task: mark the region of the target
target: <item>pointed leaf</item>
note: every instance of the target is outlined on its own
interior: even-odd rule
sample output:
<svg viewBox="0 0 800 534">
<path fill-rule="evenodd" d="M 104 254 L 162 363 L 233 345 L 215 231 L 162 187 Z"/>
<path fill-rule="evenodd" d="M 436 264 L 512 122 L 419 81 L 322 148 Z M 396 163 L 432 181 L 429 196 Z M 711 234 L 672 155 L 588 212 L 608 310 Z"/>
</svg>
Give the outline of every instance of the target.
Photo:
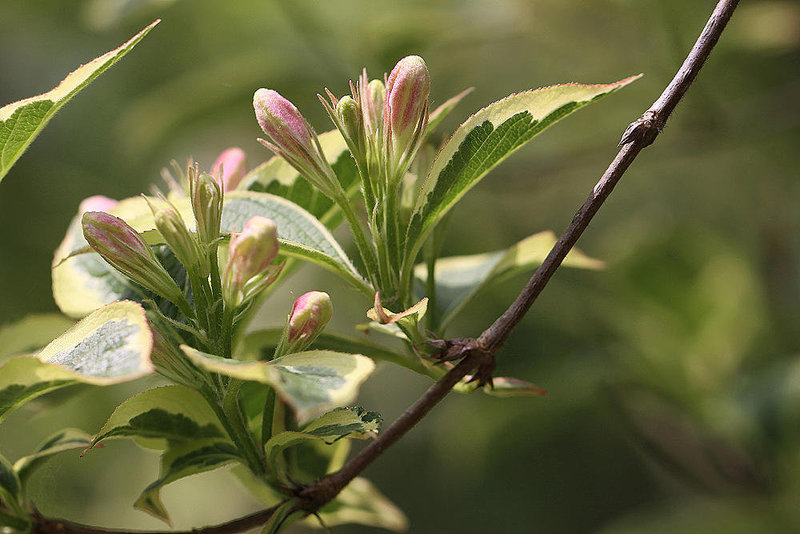
<svg viewBox="0 0 800 534">
<path fill-rule="evenodd" d="M 335 499 L 321 508 L 318 513 L 322 522 L 329 527 L 345 524 L 357 524 L 386 529 L 398 532 L 404 532 L 408 530 L 408 521 L 404 513 L 377 490 L 374 485 L 367 480 L 359 477 L 354 479 Z M 304 521 L 310 526 L 317 518 L 309 518 Z"/>
<path fill-rule="evenodd" d="M 24 485 L 33 472 L 46 462 L 51 456 L 61 452 L 73 450 L 82 450 L 89 446 L 92 437 L 80 430 L 76 429 L 64 429 L 51 436 L 41 444 L 37 448 L 35 452 L 16 461 L 13 467 Z"/>
<path fill-rule="evenodd" d="M 159 479 L 147 486 L 135 503 L 134 507 L 150 514 L 170 524 L 169 515 L 160 498 L 160 489 L 168 484 L 185 477 L 213 470 L 223 466 L 240 460 L 235 446 L 228 442 L 209 440 L 198 440 L 193 442 L 178 445 L 171 447 L 162 455 L 161 468 Z"/>
<path fill-rule="evenodd" d="M 438 314 L 442 319 L 441 325 L 444 329 L 457 314 L 483 290 L 489 286 L 528 270 L 542 263 L 557 240 L 554 232 L 544 231 L 530 236 L 504 250 L 466 256 L 449 257 L 438 259 L 436 263 L 436 303 Z M 590 258 L 578 249 L 573 249 L 564 260 L 563 266 L 570 267 L 597 269 L 604 265 L 601 261 Z M 415 277 L 423 288 L 427 279 L 427 264 L 418 264 L 415 268 Z"/>
<path fill-rule="evenodd" d="M 12 356 L 35 352 L 43 347 L 74 324 L 74 321 L 62 315 L 53 313 L 30 315 L 13 323 L 0 327 L 0 360 Z"/>
<path fill-rule="evenodd" d="M 163 448 L 168 443 L 182 442 L 201 439 L 211 439 L 224 440 L 227 436 L 215 414 L 201 394 L 194 390 L 181 385 L 171 385 L 151 389 L 135 395 L 118 406 L 98 433 L 91 441 L 91 447 L 96 446 L 101 440 L 118 437 L 135 437 L 141 445 L 153 448 Z"/>
<path fill-rule="evenodd" d="M 475 89 L 471 87 L 450 98 L 431 112 L 429 119 L 427 133 L 429 135 L 433 132 L 457 105 L 460 101 Z"/>
<path fill-rule="evenodd" d="M 158 19 L 119 47 L 83 65 L 68 75 L 57 87 L 46 93 L 6 105 L 0 109 L 0 181 L 53 116 L 65 103 L 128 52 L 160 21 Z"/>
<path fill-rule="evenodd" d="M 203 369 L 241 380 L 259 382 L 273 387 L 284 402 L 294 409 L 299 423 L 303 424 L 326 412 L 354 401 L 360 384 L 371 374 L 375 366 L 372 360 L 362 355 L 319 350 L 290 354 L 271 361 L 253 361 L 247 362 L 223 358 L 203 353 L 191 347 L 182 344 L 181 348 L 193 363 Z"/>
<path fill-rule="evenodd" d="M 482 109 L 465 121 L 445 144 L 437 156 L 419 194 L 407 232 L 406 259 L 413 261 L 429 233 L 441 219 L 469 189 L 473 187 L 496 165 L 544 129 L 578 109 L 634 81 L 637 77 L 632 77 L 612 84 L 600 85 L 568 84 L 542 88 L 511 95 Z"/>
<path fill-rule="evenodd" d="M 107 385 L 133 380 L 153 372 L 154 368 L 150 359 L 152 347 L 152 335 L 142 307 L 135 303 L 124 301 L 111 304 L 89 315 L 47 346 L 35 357 L 20 357 L 7 360 L 0 368 L 0 420 L 10 411 L 26 401 L 52 390 L 76 383 Z"/>
</svg>

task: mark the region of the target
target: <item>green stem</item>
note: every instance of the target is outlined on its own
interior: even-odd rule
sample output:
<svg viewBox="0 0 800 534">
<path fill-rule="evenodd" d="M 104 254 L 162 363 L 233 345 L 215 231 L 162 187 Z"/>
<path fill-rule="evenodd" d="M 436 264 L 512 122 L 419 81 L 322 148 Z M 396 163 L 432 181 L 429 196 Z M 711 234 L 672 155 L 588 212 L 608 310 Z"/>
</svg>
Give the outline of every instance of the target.
<svg viewBox="0 0 800 534">
<path fill-rule="evenodd" d="M 267 394 L 264 410 L 262 416 L 261 443 L 262 448 L 272 436 L 272 430 L 275 412 L 276 398 L 275 390 L 273 388 L 269 388 Z"/>
<path fill-rule="evenodd" d="M 339 205 L 347 221 L 350 226 L 358 249 L 370 279 L 375 283 L 374 276 L 377 270 L 377 262 L 375 250 L 371 244 L 367 240 L 357 216 L 351 205 L 343 193 L 336 201 Z"/>
</svg>

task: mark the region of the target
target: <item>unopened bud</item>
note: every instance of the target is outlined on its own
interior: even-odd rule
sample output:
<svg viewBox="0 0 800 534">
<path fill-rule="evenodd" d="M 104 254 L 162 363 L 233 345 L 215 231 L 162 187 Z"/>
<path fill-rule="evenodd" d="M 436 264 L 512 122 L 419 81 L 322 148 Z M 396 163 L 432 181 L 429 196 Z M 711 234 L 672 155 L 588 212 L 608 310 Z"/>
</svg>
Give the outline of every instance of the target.
<svg viewBox="0 0 800 534">
<path fill-rule="evenodd" d="M 360 147 L 363 134 L 361 113 L 357 103 L 351 96 L 344 96 L 338 102 L 336 108 L 336 112 L 342 128 L 342 132 L 355 146 Z"/>
<path fill-rule="evenodd" d="M 153 213 L 156 227 L 181 264 L 189 271 L 202 278 L 208 277 L 210 268 L 206 256 L 202 251 L 196 237 L 187 228 L 181 216 L 173 206 L 169 205 L 159 208 L 149 204 Z"/>
<path fill-rule="evenodd" d="M 318 291 L 312 291 L 304 294 L 295 301 L 291 312 L 288 324 L 288 341 L 293 344 L 299 341 L 304 342 L 307 346 L 321 333 L 331 318 L 333 311 L 331 300 L 327 293 Z"/>
<path fill-rule="evenodd" d="M 315 132 L 293 104 L 275 91 L 262 88 L 255 91 L 253 103 L 257 120 L 268 139 L 259 141 L 275 153 L 281 156 L 296 169 L 304 177 L 329 197 L 334 197 L 338 193 L 344 194 L 330 166 L 325 158 Z"/>
<path fill-rule="evenodd" d="M 189 179 L 190 189 L 190 198 L 197 225 L 197 233 L 201 243 L 207 245 L 212 243 L 219 237 L 223 202 L 223 193 L 218 183 L 209 175 L 204 173 L 200 174 L 190 173 Z"/>
<path fill-rule="evenodd" d="M 276 224 L 271 220 L 262 216 L 254 216 L 246 223 L 242 232 L 238 234 L 232 234 L 229 247 L 228 258 L 223 278 L 223 292 L 227 302 L 234 306 L 239 305 L 244 297 L 245 287 L 249 282 L 266 274 L 271 263 L 278 256 L 279 246 Z"/>
<path fill-rule="evenodd" d="M 430 88 L 430 76 L 424 60 L 418 56 L 409 56 L 400 60 L 391 72 L 387 81 L 384 111 L 385 141 L 390 152 L 395 174 L 404 174 L 407 167 L 400 169 L 399 165 L 410 164 L 421 142 L 427 122 Z"/>
<path fill-rule="evenodd" d="M 246 155 L 242 149 L 234 147 L 222 152 L 216 160 L 212 169 L 212 175 L 224 192 L 232 191 L 237 187 L 246 174 L 247 170 L 246 163 Z"/>
<path fill-rule="evenodd" d="M 119 201 L 100 195 L 96 195 L 87 198 L 82 201 L 79 206 L 79 213 L 82 214 L 89 211 L 108 212 L 118 205 Z"/>
<path fill-rule="evenodd" d="M 384 84 L 381 80 L 375 79 L 367 84 L 365 88 L 365 94 L 362 94 L 362 111 L 365 130 L 368 136 L 374 136 L 381 130 L 383 122 L 383 114 L 385 102 L 385 88 Z"/>
<path fill-rule="evenodd" d="M 185 301 L 185 297 L 175 282 L 158 261 L 150 248 L 136 231 L 121 219 L 103 212 L 89 211 L 82 216 L 82 224 L 84 236 L 91 247 L 110 264 L 138 284 L 176 303 Z"/>
</svg>

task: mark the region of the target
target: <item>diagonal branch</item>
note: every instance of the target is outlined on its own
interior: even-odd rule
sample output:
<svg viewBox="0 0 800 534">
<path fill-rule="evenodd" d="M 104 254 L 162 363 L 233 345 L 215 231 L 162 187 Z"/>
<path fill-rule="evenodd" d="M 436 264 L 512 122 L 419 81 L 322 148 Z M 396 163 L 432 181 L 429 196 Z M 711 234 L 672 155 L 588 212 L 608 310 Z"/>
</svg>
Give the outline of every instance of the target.
<svg viewBox="0 0 800 534">
<path fill-rule="evenodd" d="M 338 471 L 300 489 L 297 495 L 300 501 L 299 508 L 312 514 L 329 502 L 389 447 L 409 431 L 468 374 L 477 368 L 476 377 L 490 382 L 495 355 L 527 312 L 640 151 L 652 143 L 664 127 L 668 118 L 692 83 L 714 47 L 737 5 L 739 0 L 720 0 L 695 44 L 676 75 L 655 103 L 636 121 L 627 128 L 620 142 L 620 150 L 545 260 L 507 311 L 477 338 L 442 341 L 440 358 L 444 360 L 462 360 L 430 388 L 375 440 L 363 449 Z M 148 533 L 101 529 L 37 516 L 34 520 L 33 534 L 168 534 L 152 532 Z M 266 522 L 275 511 L 275 507 L 221 525 L 194 530 L 183 534 L 233 534 L 253 528 Z"/>
</svg>

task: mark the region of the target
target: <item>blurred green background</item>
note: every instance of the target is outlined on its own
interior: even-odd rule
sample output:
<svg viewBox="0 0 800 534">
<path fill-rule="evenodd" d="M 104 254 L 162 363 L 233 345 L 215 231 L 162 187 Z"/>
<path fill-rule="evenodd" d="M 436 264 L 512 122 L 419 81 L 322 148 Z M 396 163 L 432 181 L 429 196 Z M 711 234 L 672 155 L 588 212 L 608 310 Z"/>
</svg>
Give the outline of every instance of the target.
<svg viewBox="0 0 800 534">
<path fill-rule="evenodd" d="M 560 271 L 499 356 L 499 373 L 533 381 L 550 391 L 545 399 L 498 399 L 480 395 L 453 395 L 365 474 L 409 515 L 413 533 L 466 532 L 738 533 L 800 531 L 800 122 L 800 2 L 744 0 L 711 59 L 654 146 L 642 153 L 579 244 L 584 251 L 607 262 L 604 272 Z M 140 0 L 4 0 L 0 5 L 0 105 L 49 90 L 72 68 L 119 45 L 157 16 L 164 20 L 132 53 L 83 92 L 58 115 L 0 185 L 0 226 L 6 228 L 0 258 L 0 323 L 56 308 L 49 293 L 51 257 L 81 199 L 98 193 L 121 199 L 146 190 L 172 158 L 182 162 L 191 154 L 207 169 L 221 150 L 236 145 L 247 151 L 252 167 L 271 155 L 259 145 L 250 99 L 256 87 L 272 87 L 294 102 L 320 131 L 330 129 L 314 94 L 327 87 L 339 95 L 365 65 L 375 77 L 407 54 L 422 54 L 431 69 L 434 106 L 468 86 L 477 88 L 448 119 L 448 131 L 479 108 L 514 91 L 568 81 L 609 82 L 643 71 L 644 79 L 554 127 L 493 172 L 455 211 L 445 247 L 447 255 L 499 250 L 540 229 L 562 230 L 614 155 L 619 135 L 662 91 L 696 38 L 715 2 L 707 0 L 427 0 L 399 2 L 286 0 L 282 1 Z M 84 457 L 65 453 L 37 475 L 32 494 L 43 513 L 106 526 L 160 529 L 159 523 L 130 507 L 140 490 L 157 476 L 157 457 L 123 441 Z M 76 426 L 95 433 L 116 403 L 149 384 L 141 383 L 113 389 L 77 389 L 41 399 L 17 411 L 0 428 L 0 450 L 14 460 L 60 426 Z M 224 471 L 183 480 L 163 492 L 178 529 L 219 522 L 258 508 Z M 334 328 L 347 333 L 370 304 L 318 269 L 306 266 L 268 300 L 261 322 L 275 325 L 291 304 L 290 292 L 330 289 L 337 309 Z M 392 420 L 426 388 L 428 380 L 386 366 L 365 385 L 360 403 Z M 484 295 L 450 334 L 475 336 L 509 304 L 525 280 L 515 279 Z M 335 532 L 367 532 L 371 529 L 345 526 Z"/>
</svg>

